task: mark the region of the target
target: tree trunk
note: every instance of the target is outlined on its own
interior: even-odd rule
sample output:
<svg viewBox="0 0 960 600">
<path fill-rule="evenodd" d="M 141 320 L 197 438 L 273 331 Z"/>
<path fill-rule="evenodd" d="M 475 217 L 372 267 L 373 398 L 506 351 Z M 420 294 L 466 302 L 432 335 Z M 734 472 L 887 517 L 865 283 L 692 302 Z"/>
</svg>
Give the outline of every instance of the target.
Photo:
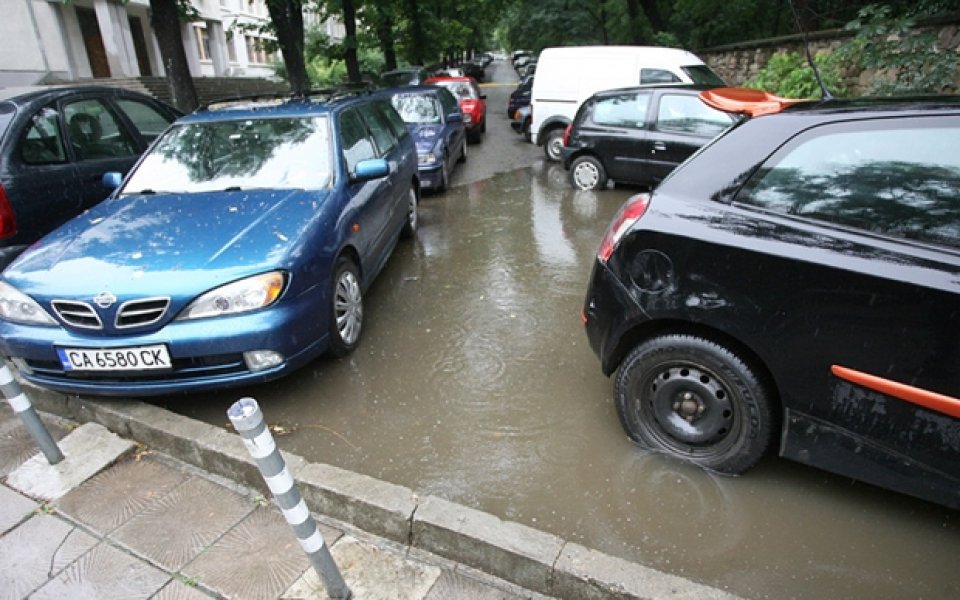
<svg viewBox="0 0 960 600">
<path fill-rule="evenodd" d="M 391 18 L 384 16 L 380 20 L 376 31 L 380 47 L 384 55 L 385 66 L 383 70 L 388 71 L 397 69 L 397 61 L 394 41 L 393 22 Z"/>
<path fill-rule="evenodd" d="M 302 0 L 268 0 L 266 4 L 277 35 L 277 40 L 281 50 L 289 85 L 294 93 L 307 92 L 311 86 L 306 70 L 304 54 L 304 40 L 303 11 Z"/>
<path fill-rule="evenodd" d="M 356 26 L 356 12 L 353 0 L 342 0 L 343 18 L 343 22 L 345 30 L 345 39 L 344 41 L 345 51 L 344 55 L 347 71 L 349 83 L 361 83 L 361 77 L 357 49 Z"/>
<path fill-rule="evenodd" d="M 180 29 L 178 0 L 150 0 L 151 18 L 151 25 L 155 33 L 174 106 L 185 113 L 193 112 L 198 106 L 197 95 L 187 61 Z"/>
</svg>

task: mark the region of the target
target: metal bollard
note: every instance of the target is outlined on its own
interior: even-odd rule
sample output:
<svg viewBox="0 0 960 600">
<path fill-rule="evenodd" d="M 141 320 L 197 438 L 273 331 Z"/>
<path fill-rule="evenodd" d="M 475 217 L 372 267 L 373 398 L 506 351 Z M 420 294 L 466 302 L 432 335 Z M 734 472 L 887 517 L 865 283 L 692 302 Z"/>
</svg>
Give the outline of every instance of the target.
<svg viewBox="0 0 960 600">
<path fill-rule="evenodd" d="M 291 526 L 301 546 L 307 554 L 329 597 L 341 600 L 348 600 L 352 594 L 343 579 L 306 505 L 264 420 L 263 415 L 255 399 L 247 397 L 237 401 L 228 409 L 227 414 L 256 463 L 263 477 L 287 521 Z"/>
<path fill-rule="evenodd" d="M 57 444 L 40 419 L 31 402 L 22 389 L 9 366 L 3 363 L 0 367 L 0 391 L 18 416 L 19 416 L 50 464 L 54 465 L 63 461 L 64 457 Z"/>
</svg>

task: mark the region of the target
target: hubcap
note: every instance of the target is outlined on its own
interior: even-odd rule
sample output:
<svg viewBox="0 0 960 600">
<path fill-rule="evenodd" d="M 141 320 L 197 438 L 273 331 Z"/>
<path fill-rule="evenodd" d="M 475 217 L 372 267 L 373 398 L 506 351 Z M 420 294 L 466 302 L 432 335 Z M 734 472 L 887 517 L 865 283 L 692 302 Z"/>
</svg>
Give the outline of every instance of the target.
<svg viewBox="0 0 960 600">
<path fill-rule="evenodd" d="M 734 425 L 734 414 L 730 396 L 719 380 L 707 371 L 691 366 L 675 366 L 662 369 L 649 383 L 649 408 L 662 431 L 675 440 L 692 445 L 706 445 L 715 443 L 728 435 Z"/>
<path fill-rule="evenodd" d="M 411 190 L 409 194 L 408 209 L 408 223 L 411 230 L 415 230 L 418 222 L 417 201 L 416 194 Z"/>
<path fill-rule="evenodd" d="M 583 162 L 578 164 L 574 171 L 574 179 L 579 189 L 584 190 L 591 190 L 596 188 L 599 180 L 599 173 L 595 165 L 588 162 Z"/>
<path fill-rule="evenodd" d="M 359 284 L 355 275 L 349 271 L 343 271 L 337 283 L 334 304 L 337 328 L 341 340 L 348 345 L 353 345 L 359 338 L 363 317 L 362 296 Z"/>
</svg>

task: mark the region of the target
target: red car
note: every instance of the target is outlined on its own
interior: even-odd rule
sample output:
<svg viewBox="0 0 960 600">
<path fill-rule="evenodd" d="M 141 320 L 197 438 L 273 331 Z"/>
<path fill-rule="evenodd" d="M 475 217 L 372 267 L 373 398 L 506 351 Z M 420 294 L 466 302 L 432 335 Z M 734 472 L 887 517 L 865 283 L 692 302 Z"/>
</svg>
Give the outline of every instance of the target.
<svg viewBox="0 0 960 600">
<path fill-rule="evenodd" d="M 463 114 L 469 140 L 474 143 L 482 142 L 482 136 L 486 129 L 486 96 L 481 93 L 476 80 L 471 77 L 454 77 L 445 76 L 428 78 L 424 83 L 446 87 L 458 100 Z"/>
</svg>

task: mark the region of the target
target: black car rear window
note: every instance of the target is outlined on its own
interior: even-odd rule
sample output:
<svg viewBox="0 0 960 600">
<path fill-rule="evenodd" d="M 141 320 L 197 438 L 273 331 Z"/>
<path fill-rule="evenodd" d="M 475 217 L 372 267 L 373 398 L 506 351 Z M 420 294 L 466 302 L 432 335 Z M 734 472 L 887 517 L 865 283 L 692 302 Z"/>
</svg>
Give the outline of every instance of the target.
<svg viewBox="0 0 960 600">
<path fill-rule="evenodd" d="M 778 212 L 858 228 L 866 231 L 960 248 L 960 116 L 905 118 L 895 120 L 879 119 L 817 127 L 799 136 L 772 157 L 757 173 L 738 196 L 736 201 Z"/>
</svg>

